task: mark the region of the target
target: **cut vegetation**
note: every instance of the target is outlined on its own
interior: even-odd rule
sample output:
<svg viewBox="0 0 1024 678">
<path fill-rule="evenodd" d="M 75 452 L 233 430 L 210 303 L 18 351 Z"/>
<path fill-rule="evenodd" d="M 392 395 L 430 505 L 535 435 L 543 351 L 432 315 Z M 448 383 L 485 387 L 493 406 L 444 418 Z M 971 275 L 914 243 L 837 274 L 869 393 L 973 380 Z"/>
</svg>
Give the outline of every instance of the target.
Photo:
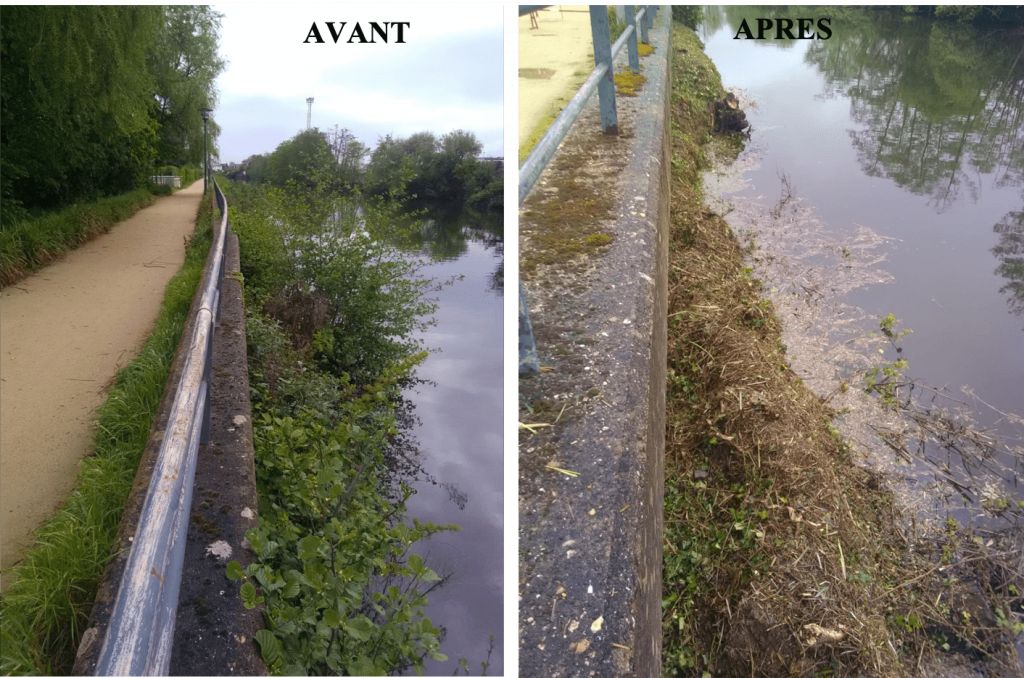
<svg viewBox="0 0 1024 678">
<path fill-rule="evenodd" d="M 899 511 L 880 477 L 855 465 L 850 450 L 830 423 L 834 414 L 789 368 L 775 313 L 744 261 L 744 250 L 723 219 L 704 208 L 700 172 L 706 167 L 705 144 L 714 144 L 720 155 L 736 154 L 738 138 L 711 139 L 711 104 L 725 94 L 717 72 L 694 33 L 677 22 L 673 25 L 672 230 L 670 238 L 668 405 L 666 439 L 663 672 L 668 675 L 894 675 L 919 673 L 936 664 L 982 664 L 989 673 L 1011 675 L 1019 664 L 1012 640 L 1022 631 L 1011 620 L 1022 604 L 1018 545 L 976 540 L 951 523 L 946 534 L 927 543 L 901 533 Z"/>
</svg>

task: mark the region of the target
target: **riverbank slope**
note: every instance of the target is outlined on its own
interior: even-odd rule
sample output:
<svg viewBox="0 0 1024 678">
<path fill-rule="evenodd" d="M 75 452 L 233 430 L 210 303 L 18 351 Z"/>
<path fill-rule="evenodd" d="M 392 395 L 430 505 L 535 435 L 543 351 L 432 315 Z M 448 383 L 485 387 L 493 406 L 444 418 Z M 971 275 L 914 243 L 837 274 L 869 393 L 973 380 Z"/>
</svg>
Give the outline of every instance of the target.
<svg viewBox="0 0 1024 678">
<path fill-rule="evenodd" d="M 673 27 L 672 225 L 669 270 L 668 385 L 666 451 L 663 673 L 670 675 L 707 671 L 715 674 L 846 673 L 899 676 L 936 661 L 945 666 L 986 660 L 992 672 L 1013 670 L 1012 631 L 998 624 L 998 589 L 1012 590 L 1011 582 L 986 587 L 972 563 L 989 562 L 953 529 L 942 543 L 920 544 L 900 532 L 897 507 L 880 476 L 856 466 L 849 449 L 831 423 L 834 413 L 789 369 L 777 315 L 745 261 L 745 250 L 722 218 L 704 206 L 701 175 L 711 153 L 736 156 L 739 140 L 711 139 L 710 103 L 724 95 L 719 75 L 693 32 L 676 23 Z"/>
</svg>

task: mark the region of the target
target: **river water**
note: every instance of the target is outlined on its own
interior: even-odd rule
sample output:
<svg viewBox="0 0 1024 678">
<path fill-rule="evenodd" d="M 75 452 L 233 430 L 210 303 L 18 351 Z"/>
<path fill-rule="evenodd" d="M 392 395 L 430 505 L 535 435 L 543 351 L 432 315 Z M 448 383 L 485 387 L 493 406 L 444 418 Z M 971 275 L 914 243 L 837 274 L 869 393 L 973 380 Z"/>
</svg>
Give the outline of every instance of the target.
<svg viewBox="0 0 1024 678">
<path fill-rule="evenodd" d="M 408 515 L 422 521 L 459 524 L 461 530 L 436 534 L 415 548 L 440 575 L 451 575 L 445 585 L 430 593 L 427 613 L 433 623 L 447 630 L 440 650 L 449 657 L 447 663 L 427 660 L 426 675 L 453 675 L 462 657 L 468 664 L 469 675 L 481 675 L 481 662 L 488 661 L 487 675 L 502 674 L 503 544 L 502 353 L 503 238 L 500 218 L 462 213 L 418 219 L 412 229 L 406 229 L 401 248 L 424 257 L 423 275 L 437 281 L 435 324 L 419 336 L 431 354 L 416 371 L 422 382 L 404 392 L 415 417 L 410 433 L 422 471 L 413 486 L 417 493 L 408 502 Z"/>
<path fill-rule="evenodd" d="M 865 463 L 887 470 L 917 520 L 954 518 L 991 529 L 1019 526 L 1024 497 L 1019 481 L 1024 448 L 1024 279 L 1024 41 L 1021 36 L 855 8 L 805 9 L 706 8 L 700 33 L 727 89 L 737 93 L 752 125 L 750 140 L 734 165 L 706 177 L 706 192 L 741 238 L 749 239 L 752 263 L 784 322 L 784 342 L 795 370 L 839 411 L 839 427 L 866 455 Z M 832 16 L 830 40 L 733 40 L 741 20 L 773 15 Z M 893 378 L 895 407 L 883 407 L 879 396 L 865 394 L 867 371 L 893 365 L 902 357 L 909 365 Z M 893 342 L 879 330 L 879 320 L 891 312 L 896 319 Z"/>
</svg>

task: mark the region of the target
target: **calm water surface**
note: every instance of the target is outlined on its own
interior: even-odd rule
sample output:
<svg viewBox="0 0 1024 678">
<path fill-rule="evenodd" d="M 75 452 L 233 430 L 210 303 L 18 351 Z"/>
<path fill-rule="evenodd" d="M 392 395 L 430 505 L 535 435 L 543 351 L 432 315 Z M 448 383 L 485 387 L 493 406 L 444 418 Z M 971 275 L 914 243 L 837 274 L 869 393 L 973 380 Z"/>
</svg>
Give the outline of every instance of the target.
<svg viewBox="0 0 1024 678">
<path fill-rule="evenodd" d="M 445 664 L 428 660 L 427 675 L 453 675 L 460 657 L 468 660 L 470 675 L 480 675 L 480 662 L 487 660 L 491 636 L 493 644 L 487 675 L 502 674 L 503 528 L 502 402 L 502 300 L 503 288 L 501 218 L 460 215 L 437 216 L 421 221 L 402 245 L 404 249 L 424 255 L 429 260 L 422 274 L 445 284 L 434 295 L 438 305 L 434 325 L 420 337 L 432 352 L 416 373 L 424 382 L 404 394 L 413 405 L 416 421 L 412 432 L 425 476 L 414 484 L 416 493 L 408 502 L 408 515 L 429 522 L 459 524 L 461 531 L 436 534 L 416 549 L 436 572 L 452 576 L 444 586 L 429 595 L 428 614 L 436 625 L 446 627 L 446 637 L 440 649 L 450 658 Z"/>
<path fill-rule="evenodd" d="M 959 519 L 1019 524 L 1020 470 L 1024 402 L 1024 40 L 1001 33 L 917 19 L 910 21 L 860 9 L 834 9 L 830 41 L 757 41 L 732 39 L 741 18 L 763 16 L 774 9 L 708 8 L 700 32 L 726 86 L 740 94 L 754 131 L 738 162 L 739 182 L 722 190 L 735 209 L 726 218 L 737 231 L 751 233 L 760 246 L 759 271 L 772 287 L 773 300 L 783 312 L 787 346 L 798 344 L 797 335 L 822 339 L 802 373 L 805 377 L 831 362 L 819 386 L 844 380 L 859 386 L 856 369 L 897 357 L 878 334 L 878 320 L 890 312 L 914 332 L 901 340 L 909 377 L 943 394 L 917 389 L 919 407 L 949 410 L 996 442 L 976 465 L 930 440 L 908 479 L 928 493 L 949 477 L 972 487 L 932 513 L 953 512 Z M 1002 498 L 1011 508 L 999 516 L 983 515 L 977 504 Z M 863 348 L 855 359 L 848 355 L 851 345 Z M 826 304 L 828 311 L 801 311 Z"/>
</svg>

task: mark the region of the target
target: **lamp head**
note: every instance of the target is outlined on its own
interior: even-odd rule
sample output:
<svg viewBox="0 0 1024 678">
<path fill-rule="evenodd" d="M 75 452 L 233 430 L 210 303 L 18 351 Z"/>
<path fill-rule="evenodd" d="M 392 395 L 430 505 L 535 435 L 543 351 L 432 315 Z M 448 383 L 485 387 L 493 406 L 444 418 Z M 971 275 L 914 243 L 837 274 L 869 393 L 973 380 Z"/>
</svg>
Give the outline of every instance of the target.
<svg viewBox="0 0 1024 678">
<path fill-rule="evenodd" d="M 207 121 L 209 118 L 209 116 L 212 111 L 212 109 L 204 107 L 200 109 L 200 113 L 204 121 Z"/>
</svg>

